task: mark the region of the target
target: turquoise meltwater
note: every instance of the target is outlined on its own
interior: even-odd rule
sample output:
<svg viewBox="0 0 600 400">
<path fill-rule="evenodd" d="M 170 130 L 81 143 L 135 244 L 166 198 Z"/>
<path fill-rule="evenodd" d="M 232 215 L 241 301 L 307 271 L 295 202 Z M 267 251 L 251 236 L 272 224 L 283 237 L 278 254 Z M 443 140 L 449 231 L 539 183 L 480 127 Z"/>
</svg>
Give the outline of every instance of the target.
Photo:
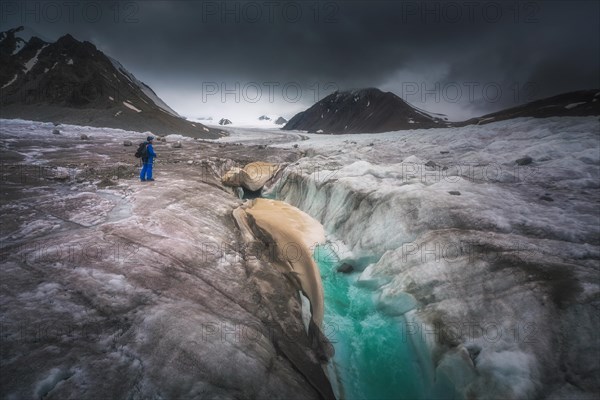
<svg viewBox="0 0 600 400">
<path fill-rule="evenodd" d="M 328 366 L 328 375 L 338 399 L 357 400 L 382 400 L 454 398 L 454 390 L 445 383 L 446 390 L 440 387 L 441 381 L 434 385 L 429 384 L 411 338 L 407 338 L 406 332 L 402 333 L 402 327 L 406 325 L 404 317 L 390 316 L 376 309 L 373 299 L 373 290 L 355 285 L 359 273 L 345 274 L 337 272 L 338 258 L 328 246 L 318 246 L 312 255 L 319 266 L 324 289 L 325 309 L 323 330 L 335 349 L 335 354 Z"/>
</svg>

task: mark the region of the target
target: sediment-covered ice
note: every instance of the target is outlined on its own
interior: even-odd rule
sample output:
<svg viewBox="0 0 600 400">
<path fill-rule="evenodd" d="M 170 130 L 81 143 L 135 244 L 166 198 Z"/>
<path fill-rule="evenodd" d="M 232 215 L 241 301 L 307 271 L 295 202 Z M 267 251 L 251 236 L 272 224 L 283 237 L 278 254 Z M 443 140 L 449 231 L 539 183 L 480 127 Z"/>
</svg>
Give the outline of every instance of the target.
<svg viewBox="0 0 600 400">
<path fill-rule="evenodd" d="M 62 125 L 60 135 L 52 135 L 53 124 L 0 120 L 2 170 L 0 290 L 1 362 L 0 386 L 3 398 L 112 398 L 333 398 L 314 343 L 310 343 L 304 326 L 298 290 L 287 277 L 264 260 L 251 260 L 231 213 L 242 203 L 231 190 L 220 185 L 220 169 L 229 163 L 228 154 L 238 163 L 239 147 L 225 148 L 192 140 L 179 150 L 157 143 L 155 149 L 159 156 L 155 169 L 156 182 L 138 182 L 133 147 L 123 147 L 123 139 L 144 139 L 143 133 Z M 270 161 L 278 164 L 295 155 L 288 152 L 271 153 Z M 84 132 L 90 136 L 93 149 L 77 147 Z M 35 148 L 50 149 L 28 156 Z"/>
<path fill-rule="evenodd" d="M 318 327 L 322 326 L 323 314 L 323 288 L 318 269 L 312 256 L 312 252 L 317 245 L 325 242 L 325 234 L 321 225 L 311 217 L 298 209 L 283 202 L 269 199 L 256 199 L 240 210 L 240 214 L 245 220 L 241 225 L 248 226 L 253 230 L 257 231 L 269 238 L 267 242 L 272 242 L 276 249 L 277 257 L 273 257 L 273 263 L 295 277 L 300 283 L 300 287 L 310 301 L 312 317 Z"/>
<path fill-rule="evenodd" d="M 277 174 L 281 167 L 280 165 L 261 161 L 255 161 L 244 166 L 243 168 L 235 167 L 226 172 L 221 179 L 223 184 L 227 186 L 238 187 L 242 187 L 252 191 L 260 190 L 263 186 Z"/>
</svg>

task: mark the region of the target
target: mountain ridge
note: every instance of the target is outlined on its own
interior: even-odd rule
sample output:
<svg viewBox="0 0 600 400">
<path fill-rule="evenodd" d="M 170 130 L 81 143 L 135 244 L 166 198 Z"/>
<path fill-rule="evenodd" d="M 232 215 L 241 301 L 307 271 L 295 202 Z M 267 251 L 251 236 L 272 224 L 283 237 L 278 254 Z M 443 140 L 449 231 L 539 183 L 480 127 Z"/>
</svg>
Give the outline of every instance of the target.
<svg viewBox="0 0 600 400">
<path fill-rule="evenodd" d="M 116 60 L 106 55 L 89 41 L 80 42 L 68 33 L 50 44 L 34 36 L 24 44 L 17 35 L 22 27 L 0 33 L 0 61 L 4 66 L 0 75 L 0 118 L 17 118 L 100 127 L 118 128 L 136 131 L 150 131 L 159 135 L 178 134 L 201 138 L 215 138 L 226 135 L 225 131 L 207 127 L 201 123 L 187 121 L 162 101 L 150 87 L 139 80 Z"/>
<path fill-rule="evenodd" d="M 600 115 L 600 89 L 591 89 L 568 92 L 540 99 L 534 100 L 524 104 L 512 107 L 478 117 L 472 118 L 465 121 L 455 123 L 454 126 L 463 126 L 475 124 L 480 125 L 514 118 L 525 117 L 529 117 L 542 118 L 556 116 L 585 116 Z"/>
<path fill-rule="evenodd" d="M 463 121 L 449 122 L 443 114 L 431 113 L 410 104 L 391 92 L 384 92 L 376 88 L 368 88 L 334 92 L 307 109 L 296 114 L 282 129 L 287 130 L 303 130 L 313 133 L 342 134 L 349 133 L 376 133 L 400 130 L 429 128 L 456 127 L 478 124 L 483 124 L 520 117 L 583 116 L 600 115 L 600 89 L 584 90 L 564 93 L 495 112 Z M 377 111 L 365 112 L 374 98 Z"/>
</svg>

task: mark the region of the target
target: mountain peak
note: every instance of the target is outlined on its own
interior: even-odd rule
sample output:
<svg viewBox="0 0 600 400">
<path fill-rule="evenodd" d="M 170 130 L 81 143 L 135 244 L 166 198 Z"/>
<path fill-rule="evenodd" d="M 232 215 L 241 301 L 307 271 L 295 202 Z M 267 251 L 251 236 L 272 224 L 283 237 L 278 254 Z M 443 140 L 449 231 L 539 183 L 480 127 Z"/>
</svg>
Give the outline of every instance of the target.
<svg viewBox="0 0 600 400">
<path fill-rule="evenodd" d="M 55 43 L 60 46 L 74 46 L 87 44 L 90 45 L 92 44 L 88 42 L 81 42 L 75 38 L 70 34 L 66 34 L 62 36 L 55 42 Z M 94 48 L 96 47 L 92 45 Z"/>
<path fill-rule="evenodd" d="M 412 106 L 391 92 L 384 92 L 377 88 L 370 87 L 335 92 L 326 97 L 305 111 L 294 116 L 283 128 L 287 130 L 296 129 L 312 132 L 341 134 L 346 133 L 372 133 L 405 129 L 430 128 L 447 125 L 444 121 Z"/>
<path fill-rule="evenodd" d="M 378 95 L 382 95 L 386 93 L 377 88 L 370 87 L 368 88 L 356 88 L 344 90 L 337 90 L 331 94 L 333 95 L 340 96 L 363 96 L 372 95 L 376 96 Z"/>
<path fill-rule="evenodd" d="M 59 38 L 57 42 L 65 41 L 68 42 L 80 42 L 72 36 L 73 35 L 67 33 Z"/>
</svg>

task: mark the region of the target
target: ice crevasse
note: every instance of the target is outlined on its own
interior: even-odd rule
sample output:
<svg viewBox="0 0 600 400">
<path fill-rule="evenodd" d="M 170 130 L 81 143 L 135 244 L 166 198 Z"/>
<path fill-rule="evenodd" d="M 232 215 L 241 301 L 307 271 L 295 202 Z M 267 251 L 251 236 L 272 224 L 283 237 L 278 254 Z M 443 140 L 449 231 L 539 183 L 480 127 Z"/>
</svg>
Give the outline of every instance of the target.
<svg viewBox="0 0 600 400">
<path fill-rule="evenodd" d="M 399 329 L 421 353 L 420 362 L 426 380 L 449 379 L 461 398 L 559 398 L 565 394 L 585 396 L 600 389 L 593 375 L 598 373 L 598 342 L 594 333 L 599 325 L 598 306 L 598 219 L 588 197 L 598 193 L 598 155 L 588 151 L 597 145 L 596 120 L 587 117 L 570 121 L 522 119 L 461 131 L 454 132 L 454 155 L 470 165 L 483 165 L 482 158 L 494 163 L 497 172 L 492 179 L 480 179 L 458 168 L 443 169 L 443 161 L 427 166 L 431 173 L 423 177 L 426 161 L 439 155 L 439 147 L 418 149 L 419 143 L 439 143 L 446 132 L 420 131 L 401 159 L 376 160 L 359 143 L 353 151 L 332 151 L 324 156 L 329 143 L 288 167 L 277 181 L 268 188 L 265 195 L 290 203 L 322 222 L 338 263 L 351 262 L 359 271 L 353 285 L 371 290 L 377 310 L 405 324 Z M 513 168 L 515 155 L 530 148 L 539 161 L 534 174 Z M 539 196 L 551 190 L 555 201 L 539 200 Z M 534 143 L 544 136 L 544 147 Z"/>
</svg>

